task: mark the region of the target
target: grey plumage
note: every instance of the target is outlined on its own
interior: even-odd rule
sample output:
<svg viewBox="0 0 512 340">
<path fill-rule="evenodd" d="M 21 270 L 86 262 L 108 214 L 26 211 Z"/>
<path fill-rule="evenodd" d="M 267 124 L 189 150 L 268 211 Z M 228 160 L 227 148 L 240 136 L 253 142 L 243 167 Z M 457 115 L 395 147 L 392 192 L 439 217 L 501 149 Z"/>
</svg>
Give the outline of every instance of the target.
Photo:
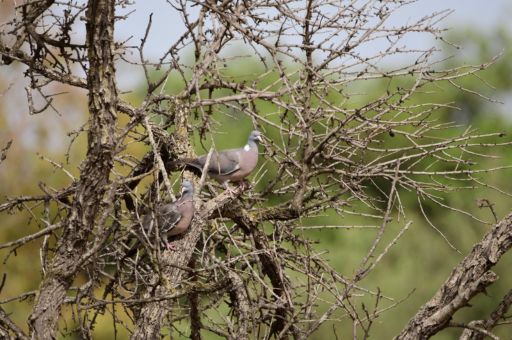
<svg viewBox="0 0 512 340">
<path fill-rule="evenodd" d="M 158 206 L 154 211 L 144 216 L 142 225 L 145 233 L 148 235 L 154 235 L 157 227 L 160 236 L 167 245 L 167 237 L 181 234 L 187 230 L 192 220 L 194 213 L 193 197 L 194 189 L 193 184 L 188 181 L 183 181 L 182 186 L 181 197 L 174 202 Z"/>
<path fill-rule="evenodd" d="M 262 141 L 261 133 L 254 129 L 249 135 L 247 143 L 244 147 L 219 151 L 214 151 L 211 156 L 208 168 L 208 175 L 222 183 L 227 181 L 236 182 L 241 181 L 251 173 L 257 165 L 258 159 L 258 142 Z M 203 155 L 194 159 L 186 159 L 181 162 L 202 171 L 206 163 L 208 155 Z"/>
</svg>

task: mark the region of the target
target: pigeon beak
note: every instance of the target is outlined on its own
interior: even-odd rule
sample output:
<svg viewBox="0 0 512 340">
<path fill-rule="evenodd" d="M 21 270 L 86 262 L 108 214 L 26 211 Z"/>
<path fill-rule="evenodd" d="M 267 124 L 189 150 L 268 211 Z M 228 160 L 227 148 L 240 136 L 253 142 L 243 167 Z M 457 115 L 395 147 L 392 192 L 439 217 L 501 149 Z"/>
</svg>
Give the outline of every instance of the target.
<svg viewBox="0 0 512 340">
<path fill-rule="evenodd" d="M 263 142 L 263 137 L 262 139 L 261 135 L 257 135 L 259 136 L 256 136 L 256 138 L 259 142 Z"/>
</svg>

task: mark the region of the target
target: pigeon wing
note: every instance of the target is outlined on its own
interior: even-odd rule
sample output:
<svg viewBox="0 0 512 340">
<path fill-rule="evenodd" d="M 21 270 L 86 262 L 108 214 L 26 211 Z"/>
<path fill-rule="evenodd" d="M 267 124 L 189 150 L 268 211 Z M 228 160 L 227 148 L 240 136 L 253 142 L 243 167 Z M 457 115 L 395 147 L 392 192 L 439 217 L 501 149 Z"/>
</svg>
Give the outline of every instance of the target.
<svg viewBox="0 0 512 340">
<path fill-rule="evenodd" d="M 163 235 L 164 234 L 170 231 L 179 221 L 182 217 L 175 204 L 169 204 L 162 206 L 159 210 L 159 214 L 158 218 L 160 231 Z"/>
<path fill-rule="evenodd" d="M 208 170 L 209 174 L 222 175 L 228 175 L 240 169 L 239 161 L 240 161 L 239 151 L 237 148 L 232 150 L 225 150 L 225 151 L 212 154 L 209 165 Z M 203 166 L 206 163 L 207 155 L 201 157 Z"/>
</svg>

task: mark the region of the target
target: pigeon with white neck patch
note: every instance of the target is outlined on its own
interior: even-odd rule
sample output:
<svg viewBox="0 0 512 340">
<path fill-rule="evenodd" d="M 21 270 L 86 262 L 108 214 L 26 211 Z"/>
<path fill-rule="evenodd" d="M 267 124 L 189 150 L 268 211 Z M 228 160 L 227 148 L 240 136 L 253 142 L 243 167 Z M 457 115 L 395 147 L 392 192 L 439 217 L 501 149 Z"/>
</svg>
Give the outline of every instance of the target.
<svg viewBox="0 0 512 340">
<path fill-rule="evenodd" d="M 258 160 L 258 142 L 262 141 L 261 133 L 254 129 L 249 135 L 247 143 L 245 147 L 212 152 L 207 170 L 207 174 L 224 185 L 227 181 L 234 182 L 242 182 L 244 178 L 248 176 L 256 167 Z M 194 158 L 181 160 L 182 163 L 202 171 L 207 161 L 208 155 L 204 155 Z"/>
</svg>

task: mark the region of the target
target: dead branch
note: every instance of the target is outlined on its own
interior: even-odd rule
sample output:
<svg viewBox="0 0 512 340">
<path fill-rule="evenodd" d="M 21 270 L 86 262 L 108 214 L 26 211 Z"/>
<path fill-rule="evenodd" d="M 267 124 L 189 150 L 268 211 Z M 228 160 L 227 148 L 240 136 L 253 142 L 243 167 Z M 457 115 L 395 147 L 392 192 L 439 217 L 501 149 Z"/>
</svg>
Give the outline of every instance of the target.
<svg viewBox="0 0 512 340">
<path fill-rule="evenodd" d="M 421 307 L 414 317 L 408 323 L 396 339 L 425 339 L 431 337 L 447 326 L 455 313 L 462 308 L 468 306 L 470 300 L 477 294 L 484 292 L 486 288 L 498 279 L 497 275 L 490 270 L 512 246 L 512 215 L 508 215 L 487 233 L 481 241 L 475 245 L 470 253 L 454 269 L 448 278 L 431 300 Z"/>
</svg>

